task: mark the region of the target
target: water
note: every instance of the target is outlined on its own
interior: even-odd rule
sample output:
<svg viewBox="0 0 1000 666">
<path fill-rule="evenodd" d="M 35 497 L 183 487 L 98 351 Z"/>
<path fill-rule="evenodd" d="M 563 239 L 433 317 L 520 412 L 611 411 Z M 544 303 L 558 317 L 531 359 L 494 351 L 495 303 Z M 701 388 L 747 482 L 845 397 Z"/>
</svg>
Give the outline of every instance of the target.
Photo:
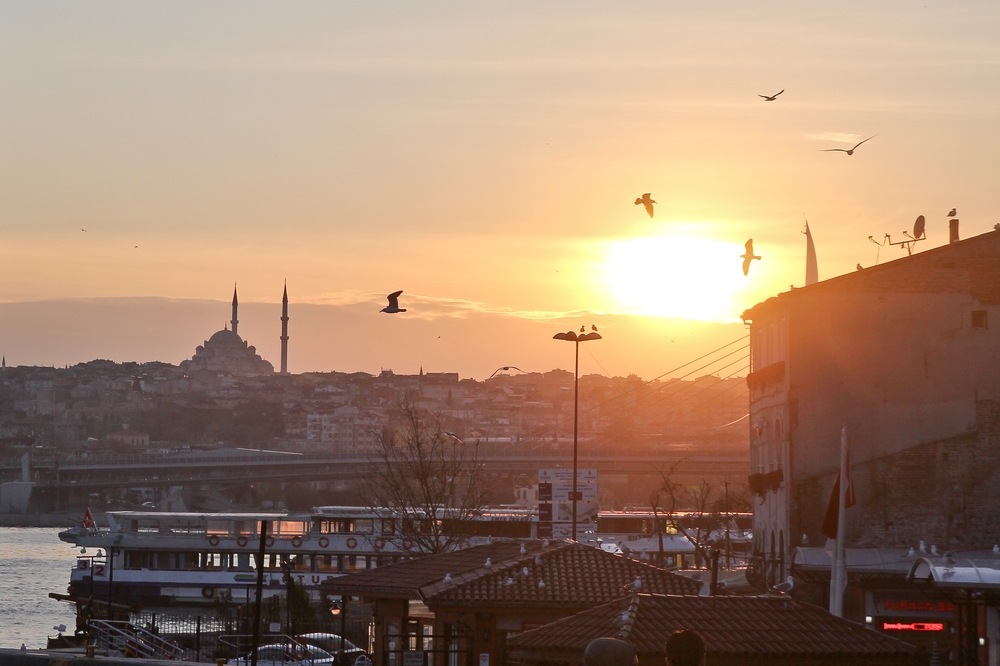
<svg viewBox="0 0 1000 666">
<path fill-rule="evenodd" d="M 47 637 L 58 634 L 52 627 L 62 624 L 67 625 L 67 632 L 71 634 L 75 628 L 75 607 L 71 604 L 50 599 L 47 595 L 52 592 L 65 594 L 77 551 L 70 544 L 60 541 L 57 535 L 62 528 L 14 528 L 0 527 L 0 623 L 0 648 L 18 648 L 23 642 L 29 649 L 46 647 Z"/>
</svg>

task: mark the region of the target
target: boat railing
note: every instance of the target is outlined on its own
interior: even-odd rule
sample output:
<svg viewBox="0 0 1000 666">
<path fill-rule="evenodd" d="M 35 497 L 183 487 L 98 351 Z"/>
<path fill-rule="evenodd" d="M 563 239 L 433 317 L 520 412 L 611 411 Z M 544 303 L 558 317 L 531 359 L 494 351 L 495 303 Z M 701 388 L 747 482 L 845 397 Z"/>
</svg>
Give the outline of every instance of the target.
<svg viewBox="0 0 1000 666">
<path fill-rule="evenodd" d="M 166 640 L 155 633 L 126 621 L 98 620 L 90 620 L 88 624 L 97 647 L 108 655 L 116 653 L 129 657 L 187 661 L 186 651 L 174 643 Z"/>
</svg>

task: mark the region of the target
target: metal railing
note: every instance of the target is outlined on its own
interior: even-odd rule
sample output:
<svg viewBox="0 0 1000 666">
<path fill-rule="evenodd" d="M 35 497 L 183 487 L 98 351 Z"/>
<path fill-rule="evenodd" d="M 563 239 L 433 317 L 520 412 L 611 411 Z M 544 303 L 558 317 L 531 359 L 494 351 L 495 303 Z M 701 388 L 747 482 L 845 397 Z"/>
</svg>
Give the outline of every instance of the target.
<svg viewBox="0 0 1000 666">
<path fill-rule="evenodd" d="M 116 652 L 126 656 L 151 659 L 188 660 L 189 656 L 184 649 L 148 630 L 125 621 L 91 620 L 88 624 L 93 638 L 99 650 L 108 655 Z"/>
</svg>

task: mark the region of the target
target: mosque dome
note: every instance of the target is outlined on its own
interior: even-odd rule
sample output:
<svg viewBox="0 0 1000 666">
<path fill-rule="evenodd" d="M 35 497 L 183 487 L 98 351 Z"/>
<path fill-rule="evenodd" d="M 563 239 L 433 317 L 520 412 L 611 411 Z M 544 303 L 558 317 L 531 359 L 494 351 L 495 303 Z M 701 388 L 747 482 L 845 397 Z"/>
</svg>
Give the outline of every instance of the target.
<svg viewBox="0 0 1000 666">
<path fill-rule="evenodd" d="M 77 379 L 76 373 L 72 370 L 67 368 L 63 368 L 57 370 L 55 374 L 55 379 L 70 379 L 74 380 Z"/>
<path fill-rule="evenodd" d="M 221 330 L 212 335 L 208 342 L 210 343 L 235 344 L 243 345 L 243 340 L 239 335 L 231 330 L 225 329 L 226 330 Z"/>
</svg>

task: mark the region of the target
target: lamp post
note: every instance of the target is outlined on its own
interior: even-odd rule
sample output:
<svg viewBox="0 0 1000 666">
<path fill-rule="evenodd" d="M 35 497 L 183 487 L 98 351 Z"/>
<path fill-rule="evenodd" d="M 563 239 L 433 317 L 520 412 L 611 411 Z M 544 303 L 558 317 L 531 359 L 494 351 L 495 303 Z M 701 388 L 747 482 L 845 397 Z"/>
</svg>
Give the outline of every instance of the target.
<svg viewBox="0 0 1000 666">
<path fill-rule="evenodd" d="M 577 489 L 578 481 L 577 477 L 578 457 L 578 418 L 579 344 L 586 341 L 602 339 L 601 335 L 594 331 L 590 333 L 584 333 L 582 327 L 579 335 L 573 331 L 554 334 L 553 339 L 575 342 L 574 400 L 574 426 L 573 451 L 572 511 L 572 540 L 577 541 L 577 511 L 578 493 Z"/>
</svg>

